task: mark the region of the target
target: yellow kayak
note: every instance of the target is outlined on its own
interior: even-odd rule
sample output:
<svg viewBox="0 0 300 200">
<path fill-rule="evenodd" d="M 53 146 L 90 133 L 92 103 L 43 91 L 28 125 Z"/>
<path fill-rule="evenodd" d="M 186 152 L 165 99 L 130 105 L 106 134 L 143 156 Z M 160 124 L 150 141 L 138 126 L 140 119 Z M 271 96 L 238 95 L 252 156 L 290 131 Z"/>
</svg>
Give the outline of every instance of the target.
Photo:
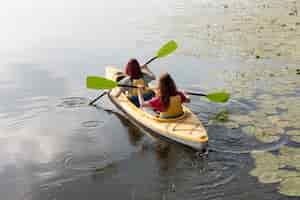
<svg viewBox="0 0 300 200">
<path fill-rule="evenodd" d="M 108 92 L 108 96 L 112 103 L 126 115 L 129 119 L 132 122 L 139 127 L 152 134 L 154 134 L 160 137 L 164 137 L 172 140 L 192 148 L 202 152 L 206 151 L 208 140 L 208 136 L 206 131 L 201 122 L 195 114 L 187 107 L 183 105 L 184 115 L 177 118 L 171 119 L 162 119 L 152 114 L 148 113 L 132 104 L 126 95 L 122 93 L 118 98 L 114 95 L 118 89 L 113 89 Z M 117 79 L 122 72 L 118 69 L 114 67 L 106 67 L 106 78 L 113 80 L 118 81 Z"/>
</svg>

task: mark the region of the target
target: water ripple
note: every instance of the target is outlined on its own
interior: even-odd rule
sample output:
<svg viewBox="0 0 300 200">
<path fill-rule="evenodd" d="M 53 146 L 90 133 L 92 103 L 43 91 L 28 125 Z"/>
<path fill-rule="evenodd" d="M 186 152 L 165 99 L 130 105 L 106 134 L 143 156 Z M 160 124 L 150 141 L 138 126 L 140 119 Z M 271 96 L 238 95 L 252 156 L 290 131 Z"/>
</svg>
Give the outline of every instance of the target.
<svg viewBox="0 0 300 200">
<path fill-rule="evenodd" d="M 60 107 L 67 108 L 82 107 L 87 105 L 88 103 L 88 99 L 83 97 L 67 97 L 62 99 L 61 98 L 62 102 L 56 106 Z"/>
<path fill-rule="evenodd" d="M 104 123 L 104 121 L 91 120 L 89 121 L 82 122 L 82 126 L 88 128 L 94 128 L 98 127 Z"/>
</svg>

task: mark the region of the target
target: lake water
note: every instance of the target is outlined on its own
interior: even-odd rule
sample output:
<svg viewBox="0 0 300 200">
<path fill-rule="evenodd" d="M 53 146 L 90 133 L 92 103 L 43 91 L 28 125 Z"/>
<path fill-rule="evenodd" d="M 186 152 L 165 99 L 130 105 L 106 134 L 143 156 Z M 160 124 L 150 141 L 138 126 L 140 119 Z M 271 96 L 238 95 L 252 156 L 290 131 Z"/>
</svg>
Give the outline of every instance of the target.
<svg viewBox="0 0 300 200">
<path fill-rule="evenodd" d="M 129 0 L 125 1 L 109 0 L 22 1 L 10 0 L 0 6 L 0 73 L 0 200 L 11 200 L 110 199 L 214 199 L 243 200 L 252 199 L 299 199 L 300 178 L 300 109 L 300 2 L 296 0 L 223 0 L 219 1 L 203 0 L 153 0 L 145 1 Z M 228 104 L 216 104 L 193 96 L 190 107 L 204 123 L 210 137 L 208 156 L 200 157 L 195 152 L 180 145 L 159 140 L 145 134 L 127 120 L 104 96 L 94 108 L 87 103 L 101 92 L 85 89 L 85 78 L 89 75 L 104 75 L 105 65 L 124 67 L 129 58 L 135 57 L 142 63 L 153 56 L 160 46 L 171 39 L 175 40 L 179 46 L 175 53 L 150 64 L 151 69 L 157 74 L 167 71 L 171 73 L 180 88 L 209 92 L 225 89 L 233 94 Z M 227 121 L 217 121 L 216 116 L 223 110 L 230 116 Z"/>
</svg>

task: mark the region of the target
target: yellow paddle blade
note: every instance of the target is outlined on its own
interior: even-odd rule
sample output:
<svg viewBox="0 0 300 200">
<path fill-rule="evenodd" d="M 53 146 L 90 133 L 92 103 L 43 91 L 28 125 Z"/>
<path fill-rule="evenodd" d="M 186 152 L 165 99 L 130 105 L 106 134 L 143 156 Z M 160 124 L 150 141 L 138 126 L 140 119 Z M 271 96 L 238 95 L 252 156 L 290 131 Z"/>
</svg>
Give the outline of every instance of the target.
<svg viewBox="0 0 300 200">
<path fill-rule="evenodd" d="M 118 86 L 117 82 L 101 77 L 93 76 L 88 76 L 86 79 L 86 84 L 87 88 L 92 89 L 98 89 L 96 90 L 105 89 L 112 89 Z"/>
<path fill-rule="evenodd" d="M 166 43 L 166 44 L 162 46 L 156 54 L 156 56 L 157 58 L 166 56 L 170 54 L 171 53 L 176 50 L 177 46 L 176 42 L 173 40 L 170 41 Z"/>
</svg>

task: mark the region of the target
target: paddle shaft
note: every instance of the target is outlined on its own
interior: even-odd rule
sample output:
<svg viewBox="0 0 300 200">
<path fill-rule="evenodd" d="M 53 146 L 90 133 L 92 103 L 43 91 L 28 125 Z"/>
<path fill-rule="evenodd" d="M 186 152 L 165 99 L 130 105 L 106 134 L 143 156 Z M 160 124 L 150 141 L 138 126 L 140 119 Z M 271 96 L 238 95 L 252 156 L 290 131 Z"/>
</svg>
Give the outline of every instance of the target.
<svg viewBox="0 0 300 200">
<path fill-rule="evenodd" d="M 147 65 L 159 57 L 156 56 L 152 58 L 145 63 L 145 65 Z"/>
<path fill-rule="evenodd" d="M 118 87 L 122 87 L 133 88 L 139 88 L 136 86 L 128 85 L 122 84 L 118 84 Z"/>
<path fill-rule="evenodd" d="M 189 95 L 202 96 L 207 97 L 207 94 L 199 93 L 195 92 L 185 91 L 185 93 Z M 122 84 L 118 84 L 118 87 L 122 87 L 135 88 L 139 88 L 136 86 L 126 85 Z"/>
<path fill-rule="evenodd" d="M 195 92 L 185 91 L 185 93 L 189 95 L 202 96 L 207 97 L 207 94 L 199 93 Z M 118 84 L 118 87 L 122 87 L 135 88 L 139 88 L 136 86 L 126 85 L 122 84 Z"/>
<path fill-rule="evenodd" d="M 201 96 L 207 96 L 207 94 L 200 93 L 192 92 L 187 92 L 189 91 L 185 92 L 190 95 Z"/>
<path fill-rule="evenodd" d="M 89 103 L 89 105 L 91 105 L 103 96 L 107 94 L 107 93 L 105 90 L 103 93 Z"/>
</svg>

